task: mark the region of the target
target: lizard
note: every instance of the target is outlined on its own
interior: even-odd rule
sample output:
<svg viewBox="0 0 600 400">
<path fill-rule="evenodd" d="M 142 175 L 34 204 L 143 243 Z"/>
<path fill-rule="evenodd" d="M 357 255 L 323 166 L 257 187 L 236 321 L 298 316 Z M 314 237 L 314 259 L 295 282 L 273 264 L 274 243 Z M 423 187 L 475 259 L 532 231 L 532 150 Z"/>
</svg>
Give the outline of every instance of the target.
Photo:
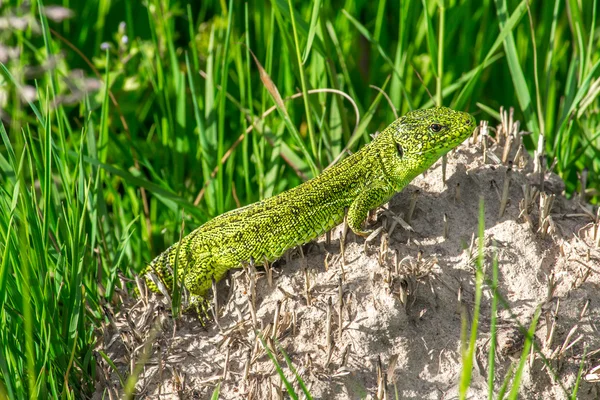
<svg viewBox="0 0 600 400">
<path fill-rule="evenodd" d="M 362 228 L 369 211 L 387 202 L 417 176 L 425 171 L 437 160 L 471 135 L 475 127 L 475 120 L 470 114 L 442 107 L 410 111 L 397 119 L 360 150 L 325 170 L 319 175 L 297 186 L 272 197 L 224 213 L 206 222 L 156 257 L 147 267 L 144 274 L 151 290 L 168 295 L 172 289 L 175 264 L 182 284 L 192 295 L 193 303 L 205 298 L 214 281 L 219 281 L 228 271 L 252 260 L 271 262 L 281 257 L 288 249 L 307 243 L 341 223 L 346 216 L 348 225 L 355 234 L 366 237 L 371 231 Z"/>
</svg>

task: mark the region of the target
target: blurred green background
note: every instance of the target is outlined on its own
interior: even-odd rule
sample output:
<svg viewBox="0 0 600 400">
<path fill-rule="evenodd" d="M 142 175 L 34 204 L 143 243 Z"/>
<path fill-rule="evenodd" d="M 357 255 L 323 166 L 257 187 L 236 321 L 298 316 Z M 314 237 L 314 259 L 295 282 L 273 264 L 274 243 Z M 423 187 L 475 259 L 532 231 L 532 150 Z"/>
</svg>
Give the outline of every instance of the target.
<svg viewBox="0 0 600 400">
<path fill-rule="evenodd" d="M 0 237 L 0 319 L 0 392 L 13 397 L 83 397 L 93 392 L 97 361 L 106 356 L 93 350 L 122 294 L 133 286 L 124 284 L 153 257 L 178 239 L 182 221 L 186 232 L 221 212 L 276 194 L 313 176 L 333 161 L 345 149 L 356 150 L 396 117 L 412 109 L 441 104 L 470 112 L 497 125 L 499 106 L 514 107 L 531 151 L 543 133 L 548 164 L 565 180 L 568 196 L 579 190 L 579 175 L 586 170 L 588 202 L 597 202 L 600 185 L 599 125 L 600 55 L 596 0 L 520 1 L 380 0 L 372 1 L 177 1 L 173 0 L 28 2 L 15 0 L 0 5 Z M 349 94 L 361 116 L 357 122 L 353 103 L 338 94 L 320 93 L 297 97 L 263 118 L 262 113 L 276 105 L 276 91 L 283 98 L 327 87 Z"/>
</svg>

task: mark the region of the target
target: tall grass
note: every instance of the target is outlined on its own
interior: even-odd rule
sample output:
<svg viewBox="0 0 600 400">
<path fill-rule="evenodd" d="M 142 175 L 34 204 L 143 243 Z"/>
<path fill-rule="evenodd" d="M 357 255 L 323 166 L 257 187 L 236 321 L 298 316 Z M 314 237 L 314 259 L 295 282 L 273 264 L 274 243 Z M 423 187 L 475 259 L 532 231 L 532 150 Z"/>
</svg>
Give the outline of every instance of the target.
<svg viewBox="0 0 600 400">
<path fill-rule="evenodd" d="M 578 190 L 578 172 L 588 168 L 590 197 L 597 201 L 600 169 L 598 120 L 599 64 L 597 2 L 554 1 L 550 7 L 546 2 L 429 0 L 396 2 L 380 0 L 375 3 L 348 1 L 218 1 L 186 2 L 176 0 L 65 2 L 77 17 L 57 22 L 40 1 L 16 1 L 1 4 L 0 16 L 26 24 L 0 31 L 0 43 L 13 49 L 0 67 L 0 306 L 0 392 L 16 398 L 80 397 L 93 391 L 96 357 L 94 350 L 107 308 L 118 306 L 118 293 L 127 289 L 120 277 L 127 277 L 179 237 L 183 214 L 186 230 L 226 210 L 270 196 L 315 175 L 347 149 L 353 150 L 371 139 L 368 135 L 410 109 L 441 103 L 493 118 L 499 105 L 517 105 L 517 118 L 524 118 L 531 135 L 530 149 L 543 133 L 549 160 L 557 159 L 556 170 L 566 179 L 568 193 Z M 353 96 L 362 118 L 355 130 L 352 106 L 341 97 L 323 93 L 306 95 L 312 89 L 326 87 L 341 90 Z M 273 104 L 275 86 L 283 100 L 300 90 L 304 95 L 263 119 L 261 115 Z M 387 99 L 370 84 L 386 91 Z"/>
</svg>

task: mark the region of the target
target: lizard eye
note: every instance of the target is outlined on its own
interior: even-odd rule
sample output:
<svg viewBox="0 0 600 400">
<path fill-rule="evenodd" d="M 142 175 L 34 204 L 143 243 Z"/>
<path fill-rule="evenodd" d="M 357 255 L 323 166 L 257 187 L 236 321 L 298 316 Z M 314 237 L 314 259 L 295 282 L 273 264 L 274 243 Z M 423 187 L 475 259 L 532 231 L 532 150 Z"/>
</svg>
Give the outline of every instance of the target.
<svg viewBox="0 0 600 400">
<path fill-rule="evenodd" d="M 434 132 L 440 132 L 443 128 L 443 126 L 437 123 L 434 123 L 430 125 L 430 129 Z"/>
<path fill-rule="evenodd" d="M 402 145 L 398 143 L 396 143 L 396 145 L 399 157 L 402 158 L 404 154 Z"/>
</svg>

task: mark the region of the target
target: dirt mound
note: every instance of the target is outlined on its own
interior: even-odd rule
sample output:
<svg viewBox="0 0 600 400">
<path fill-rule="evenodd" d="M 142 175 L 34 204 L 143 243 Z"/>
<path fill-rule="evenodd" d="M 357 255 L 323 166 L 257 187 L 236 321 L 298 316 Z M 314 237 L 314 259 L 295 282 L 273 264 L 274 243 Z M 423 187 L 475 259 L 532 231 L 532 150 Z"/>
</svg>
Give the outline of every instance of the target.
<svg viewBox="0 0 600 400">
<path fill-rule="evenodd" d="M 563 182 L 552 173 L 535 173 L 533 163 L 518 145 L 519 139 L 515 129 L 506 159 L 513 160 L 512 168 L 502 162 L 506 136 L 497 144 L 490 137 L 484 164 L 482 142 L 464 144 L 448 155 L 445 185 L 440 162 L 393 198 L 386 208 L 378 210 L 375 228 L 383 226 L 382 233 L 368 243 L 349 232 L 346 238 L 344 258 L 340 250 L 341 225 L 331 232 L 329 244 L 325 236 L 266 269 L 236 271 L 219 286 L 220 302 L 219 319 L 204 326 L 192 315 L 174 323 L 161 297 L 133 303 L 115 317 L 114 324 L 107 328 L 103 349 L 124 372 L 142 357 L 144 345 L 151 337 L 148 356 L 137 386 L 141 398 L 209 398 L 217 383 L 221 382 L 221 398 L 284 398 L 285 388 L 256 335 L 259 330 L 275 349 L 275 337 L 316 399 L 350 399 L 398 394 L 401 399 L 455 399 L 461 368 L 461 342 L 462 316 L 471 322 L 474 300 L 474 280 L 480 196 L 485 201 L 485 236 L 486 278 L 490 278 L 492 255 L 497 254 L 499 265 L 499 303 L 495 393 L 499 390 L 511 364 L 518 360 L 524 344 L 523 326 L 527 330 L 538 307 L 541 313 L 536 332 L 535 348 L 524 369 L 520 399 L 567 398 L 575 383 L 584 352 L 583 376 L 578 399 L 598 398 L 600 391 L 596 369 L 600 362 L 600 252 L 596 244 L 598 225 L 589 209 L 563 197 Z M 483 295 L 470 399 L 487 399 L 491 290 L 486 284 Z M 100 367 L 102 388 L 119 387 L 113 369 Z M 510 177 L 506 209 L 500 217 L 500 208 L 506 177 Z M 298 390 L 295 378 L 279 353 L 280 364 Z"/>
</svg>

